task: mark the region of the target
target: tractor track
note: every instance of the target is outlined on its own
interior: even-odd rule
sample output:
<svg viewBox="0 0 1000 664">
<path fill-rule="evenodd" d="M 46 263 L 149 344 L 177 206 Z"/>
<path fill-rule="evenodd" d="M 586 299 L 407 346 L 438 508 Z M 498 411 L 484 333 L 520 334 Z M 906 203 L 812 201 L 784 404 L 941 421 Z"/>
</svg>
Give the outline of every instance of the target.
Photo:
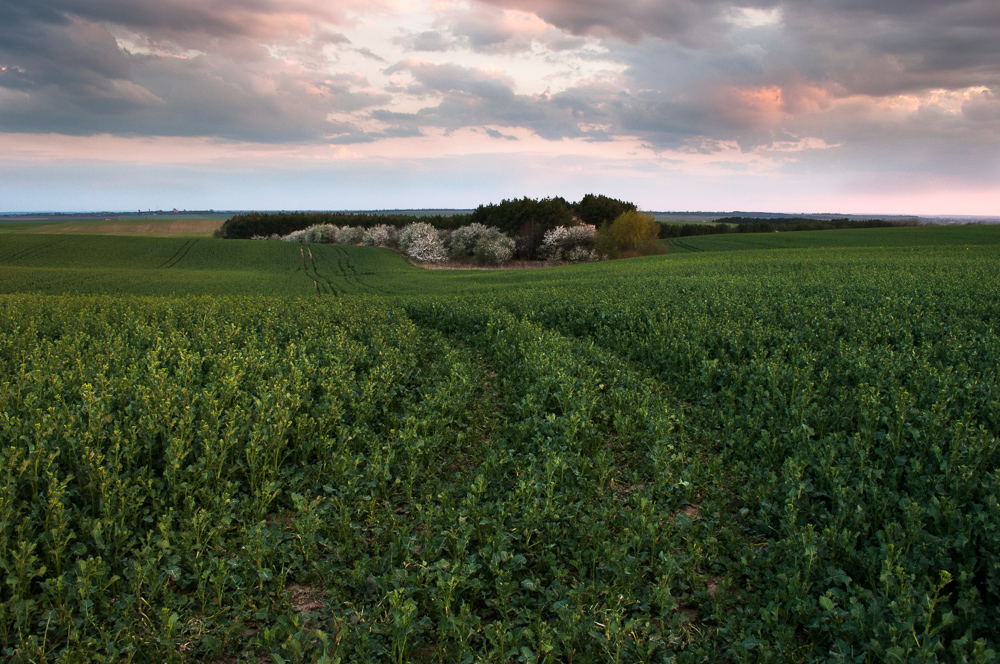
<svg viewBox="0 0 1000 664">
<path fill-rule="evenodd" d="M 168 269 L 173 267 L 186 257 L 191 248 L 200 240 L 197 239 L 193 239 L 187 241 L 166 261 L 156 269 Z"/>
</svg>

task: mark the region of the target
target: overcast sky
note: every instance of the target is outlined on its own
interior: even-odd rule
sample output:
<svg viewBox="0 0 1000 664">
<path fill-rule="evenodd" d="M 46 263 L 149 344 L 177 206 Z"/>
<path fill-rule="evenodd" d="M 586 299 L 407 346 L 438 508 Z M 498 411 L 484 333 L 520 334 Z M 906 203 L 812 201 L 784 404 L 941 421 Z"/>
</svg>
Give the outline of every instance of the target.
<svg viewBox="0 0 1000 664">
<path fill-rule="evenodd" d="M 467 0 L 0 0 L 0 211 L 170 209 L 356 209 L 472 206 L 509 197 L 561 195 L 573 201 L 589 191 L 632 200 L 645 209 L 1000 215 L 1000 2 L 996 0 L 746 0 Z"/>
</svg>

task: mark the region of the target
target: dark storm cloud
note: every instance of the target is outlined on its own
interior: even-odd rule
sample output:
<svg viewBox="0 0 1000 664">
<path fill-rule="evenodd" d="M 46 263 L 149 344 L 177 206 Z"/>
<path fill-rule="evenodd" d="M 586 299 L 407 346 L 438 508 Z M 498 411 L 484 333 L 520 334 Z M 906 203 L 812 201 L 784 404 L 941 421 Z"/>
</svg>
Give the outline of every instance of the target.
<svg viewBox="0 0 1000 664">
<path fill-rule="evenodd" d="M 33 4 L 0 0 L 0 131 L 36 133 L 207 136 L 256 141 L 302 141 L 319 139 L 335 128 L 326 119 L 331 112 L 349 112 L 388 101 L 388 94 L 367 89 L 367 81 L 335 79 L 308 60 L 325 46 L 349 46 L 351 41 L 341 33 L 309 25 L 312 19 L 335 19 L 339 14 L 324 8 L 325 3 L 217 3 L 188 1 L 148 2 L 54 0 Z M 260 42 L 267 37 L 289 49 L 302 51 L 291 61 L 275 55 Z M 115 25 L 136 36 L 137 53 L 131 52 L 115 38 Z"/>
</svg>

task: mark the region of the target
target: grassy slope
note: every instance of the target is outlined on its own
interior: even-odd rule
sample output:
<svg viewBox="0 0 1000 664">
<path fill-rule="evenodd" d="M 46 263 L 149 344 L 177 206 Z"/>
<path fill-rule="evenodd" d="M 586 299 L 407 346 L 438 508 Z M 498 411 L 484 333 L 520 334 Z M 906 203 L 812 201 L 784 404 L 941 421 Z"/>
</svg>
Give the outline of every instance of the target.
<svg viewBox="0 0 1000 664">
<path fill-rule="evenodd" d="M 205 238 L 78 235 L 5 234 L 0 245 L 0 293 L 4 293 L 182 295 L 245 294 L 287 296 L 313 296 L 317 287 L 326 295 L 367 294 L 410 296 L 428 294 L 463 294 L 510 288 L 580 287 L 580 280 L 634 279 L 640 274 L 673 276 L 706 270 L 726 269 L 732 259 L 722 262 L 712 253 L 744 250 L 793 249 L 804 250 L 785 257 L 807 265 L 817 258 L 812 252 L 820 249 L 831 252 L 900 249 L 1000 246 L 1000 226 L 969 226 L 827 231 L 692 237 L 670 241 L 671 254 L 646 259 L 521 271 L 446 270 L 430 271 L 415 267 L 390 250 L 338 245 L 310 245 L 313 261 L 306 253 L 305 270 L 299 244 Z"/>
<path fill-rule="evenodd" d="M 376 273 L 385 284 L 395 283 L 402 274 L 426 275 L 424 271 L 410 265 L 389 250 L 327 245 L 310 247 L 316 265 L 306 257 L 305 270 L 299 244 L 271 242 L 233 241 L 205 238 L 39 235 L 12 235 L 5 236 L 0 251 L 0 292 L 17 292 L 164 295 L 204 294 L 307 295 L 315 293 L 314 280 L 328 293 L 372 292 L 380 287 L 366 284 Z"/>
</svg>

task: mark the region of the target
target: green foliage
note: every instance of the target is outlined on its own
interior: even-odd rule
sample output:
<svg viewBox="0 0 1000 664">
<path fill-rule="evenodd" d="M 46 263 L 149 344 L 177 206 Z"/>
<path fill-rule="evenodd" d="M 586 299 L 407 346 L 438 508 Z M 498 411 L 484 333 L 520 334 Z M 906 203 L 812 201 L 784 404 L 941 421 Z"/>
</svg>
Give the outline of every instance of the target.
<svg viewBox="0 0 1000 664">
<path fill-rule="evenodd" d="M 665 247 L 657 243 L 659 225 L 652 215 L 633 210 L 621 214 L 610 224 L 600 228 L 595 242 L 595 248 L 598 254 L 613 258 L 642 256 L 646 256 L 665 252 Z"/>
<path fill-rule="evenodd" d="M 917 222 L 913 220 L 899 221 L 888 221 L 879 219 L 853 220 L 846 218 L 821 220 L 797 217 L 761 218 L 736 216 L 716 219 L 714 223 L 660 223 L 659 238 L 672 238 L 735 233 L 768 233 L 790 231 L 815 231 L 841 229 L 864 229 L 909 227 L 916 226 Z"/>
<path fill-rule="evenodd" d="M 867 229 L 836 230 L 802 233 L 771 233 L 749 234 L 734 233 L 674 238 L 664 241 L 669 246 L 671 254 L 680 253 L 791 248 L 805 249 L 814 248 L 919 247 L 992 245 L 1000 243 L 1000 226 L 967 225 L 963 226 L 931 226 Z"/>
<path fill-rule="evenodd" d="M 504 200 L 499 204 L 480 205 L 471 215 L 470 221 L 497 228 L 502 232 L 512 236 L 523 234 L 528 227 L 537 228 L 539 233 L 557 226 L 573 225 L 573 208 L 563 197 L 546 198 L 537 200 L 525 197 L 521 199 Z"/>
<path fill-rule="evenodd" d="M 601 195 L 586 194 L 578 203 L 573 204 L 573 211 L 582 223 L 589 224 L 599 227 L 612 222 L 625 212 L 637 210 L 635 204 Z"/>
<path fill-rule="evenodd" d="M 246 281 L 217 282 L 237 295 L 171 297 L 1 295 L 0 304 L 0 652 L 9 661 L 375 661 L 380 662 L 545 661 L 601 662 L 804 661 L 995 662 L 1000 608 L 1000 429 L 998 229 L 939 229 L 936 236 L 975 242 L 681 255 L 516 272 L 421 272 L 386 250 L 353 248 L 337 297 L 289 297 L 295 285 L 333 268 L 336 247 L 220 241 L 206 248 L 234 247 L 227 259 L 193 245 L 178 261 L 211 282 L 211 261 L 244 260 L 259 284 L 277 282 L 272 297 L 247 296 Z M 165 239 L 161 250 L 86 242 L 82 254 L 12 238 L 0 251 L 0 275 L 63 270 L 73 279 L 99 268 L 101 246 L 123 264 L 114 293 L 140 278 L 145 255 L 172 261 L 186 245 Z M 923 229 L 875 229 L 873 237 L 928 238 Z"/>
<path fill-rule="evenodd" d="M 326 296 L 377 291 L 398 282 L 418 285 L 430 276 L 411 265 L 390 249 L 338 245 L 312 245 L 304 247 L 298 243 L 255 241 L 235 241 L 206 238 L 186 239 L 98 236 L 7 235 L 0 245 L 0 293 L 20 292 L 161 295 L 212 294 L 281 295 L 314 295 L 317 289 Z"/>
</svg>

